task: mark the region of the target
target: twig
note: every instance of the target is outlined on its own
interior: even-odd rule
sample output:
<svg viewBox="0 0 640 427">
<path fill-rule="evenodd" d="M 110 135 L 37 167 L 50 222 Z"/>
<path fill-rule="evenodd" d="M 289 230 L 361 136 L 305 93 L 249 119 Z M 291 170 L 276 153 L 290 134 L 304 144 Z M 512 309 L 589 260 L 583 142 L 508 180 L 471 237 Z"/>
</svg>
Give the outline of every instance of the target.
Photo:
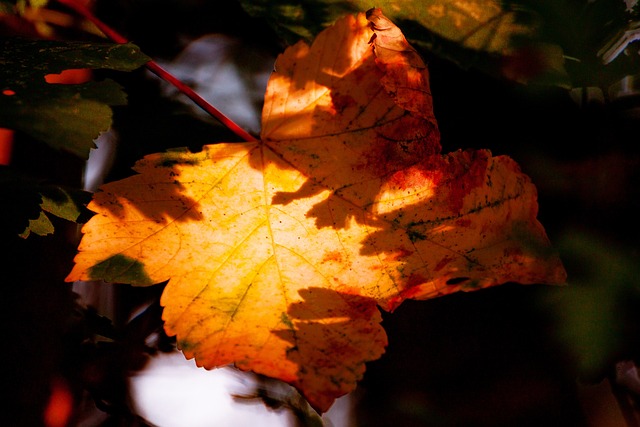
<svg viewBox="0 0 640 427">
<path fill-rule="evenodd" d="M 152 72 L 162 79 L 171 84 L 188 97 L 206 112 L 218 120 L 230 130 L 245 141 L 250 142 L 257 139 L 247 132 L 230 119 L 199 95 L 192 89 L 159 65 L 155 61 L 151 60 L 145 66 Z M 57 2 L 69 8 L 91 22 L 107 36 L 108 38 L 117 43 L 123 44 L 129 42 L 128 40 L 95 16 L 88 8 L 74 0 L 57 0 Z"/>
</svg>

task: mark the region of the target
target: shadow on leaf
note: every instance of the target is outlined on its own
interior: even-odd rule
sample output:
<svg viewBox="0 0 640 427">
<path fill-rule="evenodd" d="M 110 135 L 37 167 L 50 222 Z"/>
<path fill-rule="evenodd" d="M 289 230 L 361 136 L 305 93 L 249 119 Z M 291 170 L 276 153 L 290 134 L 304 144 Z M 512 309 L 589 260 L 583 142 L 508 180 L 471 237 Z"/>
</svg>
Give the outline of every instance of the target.
<svg viewBox="0 0 640 427">
<path fill-rule="evenodd" d="M 125 181 L 117 181 L 101 186 L 94 196 L 95 203 L 116 218 L 125 218 L 126 212 L 131 209 L 135 210 L 147 220 L 154 222 L 160 225 L 175 221 L 181 222 L 202 220 L 202 214 L 198 200 L 190 196 L 194 188 L 198 187 L 198 182 L 182 175 L 184 170 L 198 165 L 201 159 L 199 155 L 183 150 L 150 155 L 137 162 L 133 169 L 140 173 L 130 177 Z M 202 185 L 208 184 L 202 181 Z"/>
<path fill-rule="evenodd" d="M 349 392 L 361 378 L 365 370 L 365 363 L 380 358 L 387 344 L 387 337 L 380 324 L 381 318 L 375 300 L 357 295 L 344 293 L 322 288 L 310 288 L 299 291 L 303 301 L 291 304 L 286 314 L 289 330 L 274 331 L 275 335 L 289 342 L 291 346 L 287 352 L 287 358 L 299 366 L 298 378 L 293 385 L 305 392 L 305 396 L 314 408 L 323 412 L 330 406 L 334 399 Z"/>
</svg>

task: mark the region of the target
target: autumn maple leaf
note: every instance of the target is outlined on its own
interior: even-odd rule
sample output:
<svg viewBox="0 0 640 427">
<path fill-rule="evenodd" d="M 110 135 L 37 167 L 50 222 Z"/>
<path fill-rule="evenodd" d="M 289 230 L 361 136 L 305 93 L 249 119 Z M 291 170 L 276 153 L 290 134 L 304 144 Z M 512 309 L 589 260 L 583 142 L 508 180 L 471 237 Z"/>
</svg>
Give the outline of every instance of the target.
<svg viewBox="0 0 640 427">
<path fill-rule="evenodd" d="M 185 355 L 208 369 L 230 363 L 295 385 L 319 413 L 328 410 L 335 398 L 354 389 L 368 362 L 381 356 L 387 343 L 378 306 L 391 311 L 407 298 L 426 299 L 462 290 L 475 290 L 507 282 L 550 284 L 564 283 L 565 273 L 538 220 L 535 188 L 510 157 L 493 157 L 485 150 L 440 154 L 439 134 L 432 106 L 427 67 L 396 27 L 376 8 L 365 14 L 344 17 L 319 35 L 311 46 L 301 42 L 289 48 L 278 58 L 266 92 L 260 142 L 210 144 L 197 154 L 182 150 L 150 155 L 135 164 L 136 176 L 102 186 L 88 207 L 97 213 L 86 225 L 69 281 L 100 279 L 142 286 L 168 281 L 161 300 L 166 332 L 174 336 Z"/>
</svg>

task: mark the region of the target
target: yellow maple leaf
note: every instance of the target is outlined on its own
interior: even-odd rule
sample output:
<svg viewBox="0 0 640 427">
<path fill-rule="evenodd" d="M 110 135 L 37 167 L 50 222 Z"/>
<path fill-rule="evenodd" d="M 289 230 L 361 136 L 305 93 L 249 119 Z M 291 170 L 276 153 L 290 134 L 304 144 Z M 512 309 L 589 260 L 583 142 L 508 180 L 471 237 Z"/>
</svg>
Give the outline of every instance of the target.
<svg viewBox="0 0 640 427">
<path fill-rule="evenodd" d="M 426 299 L 462 290 L 475 290 L 507 282 L 550 284 L 564 283 L 565 273 L 538 220 L 535 188 L 510 157 L 493 157 L 485 150 L 440 154 L 439 134 L 432 107 L 427 68 L 396 27 L 376 8 L 365 14 L 344 17 L 319 35 L 311 46 L 300 41 L 278 58 L 266 92 L 260 142 L 208 144 L 199 154 L 181 150 L 147 156 L 135 165 L 136 176 L 102 186 L 88 207 L 97 213 L 83 228 L 83 237 L 68 281 L 99 279 L 145 286 L 169 280 L 161 299 L 166 332 L 175 336 L 184 354 L 208 369 L 229 364 L 288 382 L 296 387 L 319 412 L 326 411 L 336 398 L 354 389 L 367 363 L 381 356 L 387 343 L 378 306 L 391 311 L 407 298 Z"/>
</svg>

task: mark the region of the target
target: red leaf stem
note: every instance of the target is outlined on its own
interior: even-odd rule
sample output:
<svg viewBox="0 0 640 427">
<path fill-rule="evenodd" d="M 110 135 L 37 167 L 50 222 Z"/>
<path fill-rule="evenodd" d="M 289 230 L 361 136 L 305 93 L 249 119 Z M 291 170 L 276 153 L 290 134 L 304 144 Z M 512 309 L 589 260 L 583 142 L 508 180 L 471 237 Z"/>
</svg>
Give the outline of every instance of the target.
<svg viewBox="0 0 640 427">
<path fill-rule="evenodd" d="M 171 84 L 188 97 L 206 112 L 218 120 L 230 130 L 245 141 L 256 141 L 256 138 L 247 132 L 203 98 L 192 89 L 159 65 L 156 61 L 151 60 L 145 66 L 152 72 L 162 79 Z M 69 8 L 94 24 L 99 29 L 110 39 L 115 42 L 123 44 L 129 41 L 112 28 L 98 18 L 86 7 L 75 0 L 57 0 L 57 2 Z"/>
</svg>

